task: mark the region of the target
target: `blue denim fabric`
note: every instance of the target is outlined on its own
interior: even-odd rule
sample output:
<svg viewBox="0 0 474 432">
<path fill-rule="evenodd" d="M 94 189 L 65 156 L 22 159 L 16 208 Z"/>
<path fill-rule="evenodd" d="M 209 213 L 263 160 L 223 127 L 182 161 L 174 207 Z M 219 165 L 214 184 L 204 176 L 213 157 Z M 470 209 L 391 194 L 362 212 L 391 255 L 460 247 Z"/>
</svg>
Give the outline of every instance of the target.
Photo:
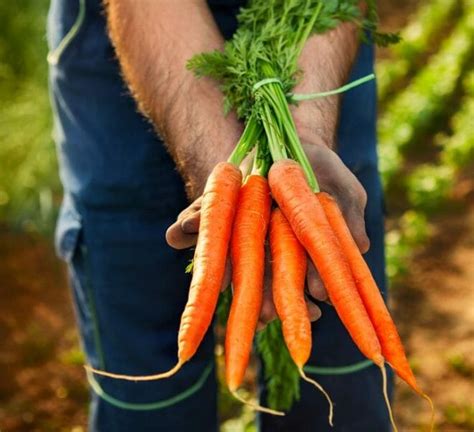
<svg viewBox="0 0 474 432">
<path fill-rule="evenodd" d="M 187 204 L 182 181 L 163 145 L 146 119 L 140 115 L 120 76 L 119 67 L 105 29 L 105 20 L 100 0 L 52 0 L 48 21 L 48 39 L 50 46 L 50 88 L 55 115 L 54 134 L 57 145 L 65 196 L 57 226 L 56 243 L 59 255 L 68 263 L 75 307 L 84 349 L 91 365 L 112 371 L 133 374 L 146 374 L 166 370 L 176 361 L 176 335 L 182 310 L 186 300 L 189 281 L 184 269 L 191 256 L 190 251 L 174 251 L 165 244 L 164 231 Z M 137 383 L 90 377 L 91 393 L 90 431 L 217 431 L 215 372 L 213 368 L 213 334 L 209 332 L 196 356 L 173 378 L 157 382 Z M 366 218 L 372 247 L 366 257 L 380 286 L 384 289 L 382 193 L 378 176 L 375 140 L 375 83 L 369 83 L 344 95 L 338 136 L 340 155 L 362 182 L 369 196 Z M 371 366 L 351 375 L 318 377 L 337 402 L 334 431 L 388 431 L 386 410 L 380 391 L 380 373 Z M 350 339 L 331 307 L 322 304 L 324 318 L 314 325 L 314 352 L 310 364 L 317 367 L 340 366 L 360 362 L 363 358 Z M 314 389 L 302 384 L 302 400 L 289 415 L 282 419 L 260 417 L 261 429 L 265 431 L 325 431 L 327 404 Z M 238 0 L 211 0 L 209 4 L 223 34 L 229 38 L 236 29 L 236 13 L 243 2 Z M 373 49 L 364 45 L 354 67 L 352 79 L 372 72 Z"/>
</svg>

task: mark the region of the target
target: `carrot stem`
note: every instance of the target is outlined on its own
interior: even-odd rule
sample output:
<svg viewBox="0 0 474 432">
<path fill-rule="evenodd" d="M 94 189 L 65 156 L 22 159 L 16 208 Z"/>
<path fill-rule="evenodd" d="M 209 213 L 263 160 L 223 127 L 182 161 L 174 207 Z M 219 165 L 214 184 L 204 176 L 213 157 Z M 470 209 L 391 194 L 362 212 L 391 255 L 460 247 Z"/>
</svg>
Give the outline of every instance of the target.
<svg viewBox="0 0 474 432">
<path fill-rule="evenodd" d="M 266 115 L 270 112 L 267 108 L 271 107 L 274 113 L 273 118 L 271 116 L 266 118 L 266 122 L 271 124 L 265 127 L 265 123 L 262 118 L 267 135 L 269 139 L 269 145 L 273 160 L 275 161 L 285 158 L 275 154 L 271 146 L 271 139 L 268 135 L 268 129 L 273 128 L 284 132 L 285 136 L 280 138 L 284 140 L 292 158 L 296 160 L 301 166 L 312 191 L 317 193 L 320 189 L 315 174 L 303 148 L 296 130 L 296 127 L 287 100 L 280 83 L 270 83 L 261 87 L 258 91 L 265 99 L 264 109 L 262 110 Z M 273 77 L 275 74 L 273 68 L 267 62 L 262 65 L 262 72 L 267 77 Z"/>
<path fill-rule="evenodd" d="M 334 405 L 332 400 L 329 395 L 325 390 L 317 381 L 310 378 L 306 375 L 301 367 L 298 368 L 301 378 L 307 382 L 313 385 L 319 390 L 320 390 L 327 400 L 329 404 L 329 411 L 328 420 L 330 425 L 333 426 L 333 419 Z"/>
<path fill-rule="evenodd" d="M 285 146 L 280 130 L 277 126 L 276 121 L 267 103 L 262 107 L 261 118 L 267 138 L 268 144 L 269 149 L 273 160 L 276 161 L 288 158 L 287 157 Z"/>
<path fill-rule="evenodd" d="M 434 405 L 432 400 L 428 395 L 424 393 L 420 393 L 420 396 L 425 399 L 429 403 L 431 411 L 430 426 L 430 431 L 433 432 L 435 424 L 435 412 Z"/>
<path fill-rule="evenodd" d="M 259 127 L 255 114 L 249 117 L 244 130 L 238 142 L 233 151 L 229 157 L 228 162 L 232 163 L 237 166 L 239 166 L 246 156 L 252 149 L 255 145 L 261 133 L 261 127 Z"/>
<path fill-rule="evenodd" d="M 266 178 L 271 165 L 271 157 L 269 153 L 268 146 L 268 141 L 264 133 L 262 133 L 259 138 L 257 145 L 257 150 L 255 155 L 252 173 Z"/>
<path fill-rule="evenodd" d="M 312 16 L 308 23 L 304 29 L 303 33 L 300 38 L 298 42 L 298 44 L 296 52 L 296 57 L 297 59 L 300 55 L 308 38 L 313 31 L 316 20 L 319 15 L 323 5 L 323 2 L 320 2 L 317 7 L 316 7 Z"/>
<path fill-rule="evenodd" d="M 261 412 L 274 415 L 280 416 L 284 416 L 285 414 L 284 412 L 280 411 L 274 410 L 246 400 L 237 393 L 237 391 L 231 391 L 231 393 L 236 399 L 255 410 Z"/>
<path fill-rule="evenodd" d="M 108 372 L 101 370 L 96 369 L 89 365 L 84 365 L 84 367 L 87 371 L 97 375 L 103 376 L 116 379 L 120 379 L 130 381 L 151 381 L 158 380 L 170 377 L 177 373 L 181 368 L 185 362 L 178 361 L 176 365 L 168 371 L 159 374 L 147 375 L 132 375 L 120 374 Z"/>
<path fill-rule="evenodd" d="M 287 95 L 288 100 L 293 103 L 303 101 L 311 100 L 330 96 L 339 94 L 361 85 L 374 79 L 375 79 L 375 74 L 372 73 L 365 76 L 335 89 L 322 92 L 312 93 L 296 94 L 294 93 Z"/>
</svg>

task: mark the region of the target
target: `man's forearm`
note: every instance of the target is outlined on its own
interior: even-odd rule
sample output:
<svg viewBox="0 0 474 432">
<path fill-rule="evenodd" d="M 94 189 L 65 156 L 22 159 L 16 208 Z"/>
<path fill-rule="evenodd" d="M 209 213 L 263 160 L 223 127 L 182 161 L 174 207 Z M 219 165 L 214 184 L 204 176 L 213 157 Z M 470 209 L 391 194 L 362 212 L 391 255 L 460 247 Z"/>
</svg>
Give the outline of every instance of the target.
<svg viewBox="0 0 474 432">
<path fill-rule="evenodd" d="M 142 111 L 149 116 L 162 136 L 188 185 L 188 189 L 194 196 L 200 192 L 207 176 L 214 165 L 228 156 L 239 137 L 241 126 L 234 116 L 224 117 L 222 110 L 222 95 L 215 82 L 206 78 L 198 80 L 185 67 L 187 60 L 197 53 L 222 48 L 223 39 L 204 0 L 183 0 L 179 1 L 157 0 L 108 0 L 108 20 L 109 30 L 126 79 Z M 356 27 L 351 24 L 342 24 L 336 29 L 326 34 L 311 37 L 304 48 L 299 62 L 304 74 L 302 82 L 295 88 L 295 92 L 310 92 L 323 91 L 340 86 L 346 80 L 357 51 L 358 39 Z M 298 132 L 303 142 L 309 144 L 322 144 L 334 148 L 340 97 L 334 96 L 313 101 L 304 102 L 293 109 Z"/>
<path fill-rule="evenodd" d="M 222 94 L 212 80 L 205 78 L 197 80 L 185 67 L 187 60 L 197 53 L 222 48 L 223 39 L 204 0 L 183 0 L 177 1 L 157 0 L 107 0 L 108 29 L 126 79 L 141 109 L 152 121 L 160 133 L 186 181 L 191 195 L 197 195 L 201 190 L 209 172 L 217 162 L 227 158 L 239 137 L 241 126 L 232 115 L 224 117 L 222 106 Z"/>
<path fill-rule="evenodd" d="M 338 87 L 345 83 L 356 55 L 359 43 L 358 31 L 355 25 L 348 22 L 340 25 L 335 29 L 325 34 L 312 36 L 304 47 L 299 63 L 304 73 L 303 79 L 295 88 L 295 93 L 311 93 L 330 90 Z M 293 111 L 299 135 L 303 142 L 309 144 L 321 144 L 334 148 L 337 123 L 339 114 L 340 96 L 333 96 L 315 100 L 302 102 Z"/>
</svg>

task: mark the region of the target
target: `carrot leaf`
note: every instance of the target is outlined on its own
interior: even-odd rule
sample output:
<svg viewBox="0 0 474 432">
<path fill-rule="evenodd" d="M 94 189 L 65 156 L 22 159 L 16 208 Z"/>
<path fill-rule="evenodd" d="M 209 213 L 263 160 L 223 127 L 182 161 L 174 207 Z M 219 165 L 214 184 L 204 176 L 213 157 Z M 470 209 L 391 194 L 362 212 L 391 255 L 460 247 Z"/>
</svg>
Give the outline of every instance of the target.
<svg viewBox="0 0 474 432">
<path fill-rule="evenodd" d="M 229 313 L 232 300 L 232 293 L 230 287 L 228 287 L 220 294 L 216 311 L 217 323 L 222 326 L 226 325 Z"/>
<path fill-rule="evenodd" d="M 300 374 L 290 355 L 283 338 L 280 320 L 276 319 L 271 322 L 261 331 L 256 334 L 257 348 L 262 360 L 267 394 L 267 403 L 270 408 L 283 411 L 288 411 L 295 401 L 299 400 L 300 396 Z"/>
<path fill-rule="evenodd" d="M 232 39 L 226 42 L 223 51 L 218 50 L 197 55 L 188 61 L 188 68 L 194 71 L 197 76 L 209 76 L 220 82 L 225 98 L 225 112 L 235 109 L 240 118 L 247 119 L 254 110 L 255 100 L 253 86 L 265 77 L 262 68 L 262 64 L 270 64 L 275 72 L 274 76 L 280 80 L 285 95 L 290 92 L 301 76 L 297 63 L 300 52 L 307 38 L 313 33 L 323 33 L 336 27 L 342 22 L 351 21 L 360 28 L 361 39 L 383 45 L 397 42 L 399 38 L 396 34 L 379 33 L 378 28 L 378 19 L 375 0 L 367 1 L 367 14 L 363 16 L 359 7 L 359 0 L 251 0 L 246 7 L 242 8 L 238 17 L 239 27 Z"/>
</svg>

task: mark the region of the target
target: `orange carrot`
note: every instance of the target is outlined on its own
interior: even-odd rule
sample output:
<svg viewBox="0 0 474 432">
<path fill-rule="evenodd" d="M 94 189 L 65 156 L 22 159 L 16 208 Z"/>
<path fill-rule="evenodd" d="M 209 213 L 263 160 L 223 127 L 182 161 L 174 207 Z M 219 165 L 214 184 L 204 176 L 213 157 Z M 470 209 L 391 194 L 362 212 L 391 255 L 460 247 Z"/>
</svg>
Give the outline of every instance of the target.
<svg viewBox="0 0 474 432">
<path fill-rule="evenodd" d="M 296 162 L 289 160 L 281 160 L 273 164 L 269 174 L 269 182 L 272 194 L 291 226 L 296 236 L 306 250 L 315 265 L 328 292 L 329 297 L 339 316 L 352 338 L 363 354 L 379 366 L 383 368 L 384 360 L 376 333 L 358 293 L 349 264 L 340 247 L 319 201 L 309 187 L 302 169 Z"/>
<path fill-rule="evenodd" d="M 369 268 L 361 254 L 353 238 L 341 212 L 335 200 L 329 194 L 322 192 L 317 195 L 329 222 L 350 265 L 358 291 L 376 331 L 381 344 L 383 355 L 399 376 L 409 384 L 415 391 L 420 392 L 414 375 L 410 367 L 398 332 Z"/>
<path fill-rule="evenodd" d="M 170 371 L 159 374 L 143 376 L 132 376 L 99 371 L 86 365 L 86 369 L 98 374 L 114 378 L 136 381 L 149 381 L 169 377 L 175 373 L 194 355 L 211 323 L 214 313 L 223 280 L 233 221 L 242 178 L 239 168 L 229 162 L 221 162 L 215 166 L 207 181 L 202 200 L 201 215 L 199 233 L 194 258 L 193 274 L 187 303 L 182 315 L 178 337 L 178 362 Z"/>
<path fill-rule="evenodd" d="M 370 270 L 359 250 L 346 223 L 337 203 L 329 194 L 323 192 L 316 194 L 343 251 L 348 260 L 361 298 L 373 324 L 382 347 L 382 353 L 384 357 L 394 370 L 413 390 L 426 399 L 432 407 L 432 401 L 419 387 L 407 359 L 403 345 L 398 332 Z"/>
<path fill-rule="evenodd" d="M 311 325 L 307 307 L 304 296 L 304 290 L 307 264 L 306 253 L 293 232 L 288 222 L 280 209 L 274 209 L 271 216 L 269 237 L 272 261 L 272 295 L 277 314 L 281 321 L 283 335 L 290 354 L 296 365 L 302 368 L 306 363 L 310 355 L 312 346 Z"/>
<path fill-rule="evenodd" d="M 333 408 L 332 400 L 319 383 L 307 377 L 303 369 L 311 353 L 312 341 L 311 324 L 304 296 L 304 291 L 307 263 L 307 259 L 305 251 L 293 232 L 290 225 L 279 208 L 273 210 L 270 222 L 270 233 L 269 237 L 272 261 L 272 294 L 277 314 L 281 321 L 283 336 L 289 352 L 298 369 L 301 376 L 304 380 L 314 385 L 324 394 L 330 406 L 329 422 L 332 426 Z"/>
<path fill-rule="evenodd" d="M 232 277 L 233 297 L 226 329 L 225 346 L 225 375 L 227 384 L 231 392 L 235 392 L 242 382 L 243 378 L 250 356 L 254 336 L 262 304 L 265 254 L 264 245 L 270 217 L 271 201 L 269 186 L 266 179 L 259 175 L 251 175 L 241 189 L 239 195 L 231 242 Z"/>
<path fill-rule="evenodd" d="M 296 162 L 288 160 L 280 160 L 273 165 L 269 173 L 269 182 L 272 194 L 289 222 L 298 239 L 306 249 L 318 271 L 328 293 L 330 299 L 345 327 L 362 353 L 376 364 L 381 370 L 383 381 L 383 393 L 393 428 L 397 432 L 397 428 L 393 416 L 387 392 L 387 379 L 382 350 L 376 332 L 358 292 L 348 261 L 317 197 L 309 187 L 304 172 Z"/>
<path fill-rule="evenodd" d="M 241 384 L 249 361 L 254 336 L 262 304 L 265 260 L 265 240 L 269 222 L 271 206 L 270 190 L 266 179 L 260 175 L 250 175 L 240 190 L 231 242 L 231 249 L 233 297 L 226 329 L 225 346 L 225 376 L 228 387 L 234 397 L 256 410 L 275 415 L 284 415 L 284 413 L 247 401 L 236 392 Z"/>
</svg>

